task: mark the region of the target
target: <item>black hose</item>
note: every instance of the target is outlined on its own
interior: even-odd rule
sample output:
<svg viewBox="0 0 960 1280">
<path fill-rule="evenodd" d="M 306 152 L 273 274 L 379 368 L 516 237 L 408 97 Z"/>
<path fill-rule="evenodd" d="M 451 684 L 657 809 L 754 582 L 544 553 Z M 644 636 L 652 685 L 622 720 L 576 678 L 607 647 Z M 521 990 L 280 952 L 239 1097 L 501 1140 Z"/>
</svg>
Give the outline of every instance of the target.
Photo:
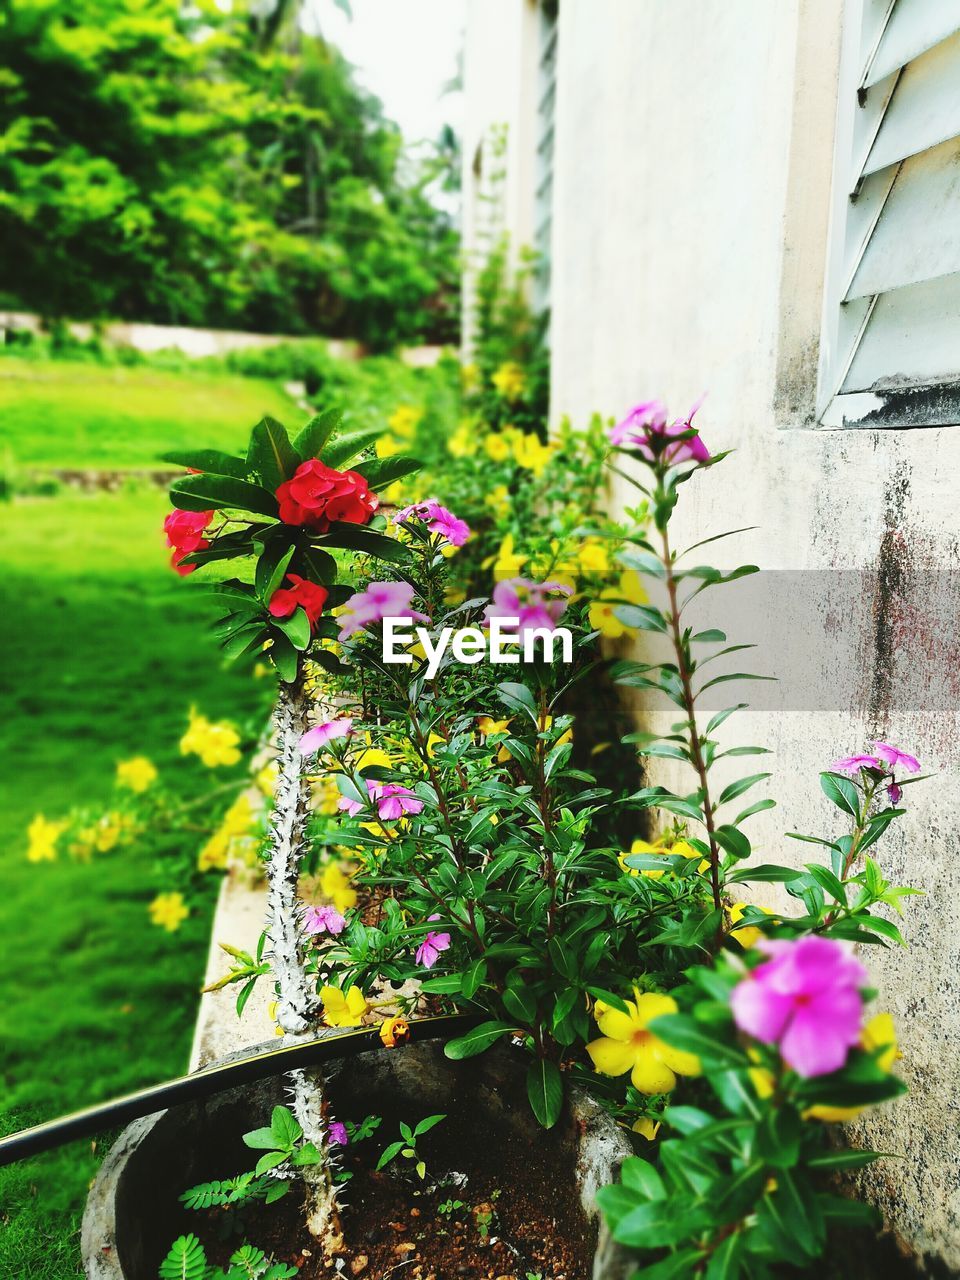
<svg viewBox="0 0 960 1280">
<path fill-rule="evenodd" d="M 314 1039 L 259 1052 L 247 1057 L 213 1066 L 38 1125 L 0 1139 L 0 1167 L 157 1112 L 297 1068 L 311 1067 L 336 1058 L 385 1049 L 377 1027 L 333 1031 Z M 460 1035 L 480 1021 L 480 1017 L 468 1015 L 448 1015 L 410 1020 L 410 1043 Z"/>
</svg>

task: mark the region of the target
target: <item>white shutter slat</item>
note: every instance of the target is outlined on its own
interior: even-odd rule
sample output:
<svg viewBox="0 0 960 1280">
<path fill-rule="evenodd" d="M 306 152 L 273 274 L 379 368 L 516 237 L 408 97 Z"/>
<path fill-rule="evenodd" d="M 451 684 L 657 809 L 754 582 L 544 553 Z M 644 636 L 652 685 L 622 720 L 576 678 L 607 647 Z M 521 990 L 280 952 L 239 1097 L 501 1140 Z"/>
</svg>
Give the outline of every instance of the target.
<svg viewBox="0 0 960 1280">
<path fill-rule="evenodd" d="M 960 274 L 955 274 L 893 291 L 878 298 L 843 382 L 842 393 L 867 391 L 956 380 L 960 337 Z M 849 304 L 858 308 L 861 303 Z"/>
<path fill-rule="evenodd" d="M 897 0 L 863 80 L 863 88 L 869 88 L 960 29 L 960 0 Z"/>
<path fill-rule="evenodd" d="M 960 270 L 960 139 L 951 139 L 934 148 L 904 160 L 846 294 L 846 300 L 882 293 Z"/>
<path fill-rule="evenodd" d="M 881 169 L 960 134 L 960 31 L 911 62 L 901 73 L 875 138 L 864 168 L 864 174 L 869 175 Z"/>
</svg>

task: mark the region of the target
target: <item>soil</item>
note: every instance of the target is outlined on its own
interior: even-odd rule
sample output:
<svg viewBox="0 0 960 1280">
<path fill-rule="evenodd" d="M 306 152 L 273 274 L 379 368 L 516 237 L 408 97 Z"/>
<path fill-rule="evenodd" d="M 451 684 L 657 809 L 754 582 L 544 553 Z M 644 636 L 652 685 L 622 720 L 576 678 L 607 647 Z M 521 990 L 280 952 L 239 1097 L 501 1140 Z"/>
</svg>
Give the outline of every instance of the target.
<svg viewBox="0 0 960 1280">
<path fill-rule="evenodd" d="M 400 1120 L 412 1125 L 437 1109 L 365 1089 L 357 1107 L 356 1086 L 334 1081 L 329 1091 L 334 1114 L 359 1123 L 367 1113 L 383 1116 L 375 1135 L 343 1150 L 342 1169 L 352 1175 L 344 1185 L 342 1218 L 345 1241 L 337 1268 L 342 1276 L 376 1280 L 395 1275 L 398 1280 L 516 1280 L 588 1280 L 596 1246 L 596 1228 L 584 1215 L 575 1180 L 576 1150 L 572 1122 L 562 1122 L 552 1131 L 533 1130 L 524 1090 L 513 1081 L 498 1081 L 499 1108 L 478 1107 L 468 1062 L 463 1064 L 464 1081 L 445 1120 L 417 1140 L 418 1153 L 426 1164 L 426 1179 L 419 1179 L 411 1161 L 399 1157 L 380 1173 L 374 1170 L 381 1151 L 399 1136 Z M 242 1233 L 215 1246 L 218 1211 L 191 1215 L 190 1228 L 205 1242 L 211 1262 L 224 1266 L 230 1253 L 245 1239 L 279 1260 L 298 1267 L 301 1280 L 335 1275 L 333 1264 L 324 1264 L 304 1225 L 302 1195 L 293 1190 L 275 1204 L 244 1209 Z"/>
</svg>

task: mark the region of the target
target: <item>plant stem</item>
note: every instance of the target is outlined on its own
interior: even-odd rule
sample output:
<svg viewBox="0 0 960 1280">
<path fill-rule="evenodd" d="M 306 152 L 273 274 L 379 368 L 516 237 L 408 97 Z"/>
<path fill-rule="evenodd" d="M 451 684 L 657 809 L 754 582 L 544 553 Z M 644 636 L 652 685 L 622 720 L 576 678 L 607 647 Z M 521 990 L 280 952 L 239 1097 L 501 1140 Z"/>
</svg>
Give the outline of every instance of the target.
<svg viewBox="0 0 960 1280">
<path fill-rule="evenodd" d="M 688 663 L 680 622 L 680 610 L 668 530 L 665 526 L 662 532 L 662 561 L 665 572 L 665 581 L 670 603 L 669 621 L 682 689 L 684 708 L 687 716 L 690 738 L 691 761 L 698 777 L 709 848 L 711 887 L 715 910 L 722 911 L 719 866 L 719 851 L 715 835 L 714 816 L 709 790 L 707 767 L 703 756 L 695 711 L 695 696 L 692 686 L 692 676 Z M 722 920 L 718 928 L 722 934 Z"/>
</svg>

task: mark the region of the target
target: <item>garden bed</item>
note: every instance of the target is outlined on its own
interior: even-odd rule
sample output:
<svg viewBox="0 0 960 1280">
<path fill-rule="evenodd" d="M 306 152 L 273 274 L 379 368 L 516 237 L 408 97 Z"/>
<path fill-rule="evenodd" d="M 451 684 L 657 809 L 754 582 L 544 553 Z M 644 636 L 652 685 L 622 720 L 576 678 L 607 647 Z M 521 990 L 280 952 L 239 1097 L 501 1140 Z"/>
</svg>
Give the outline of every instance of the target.
<svg viewBox="0 0 960 1280">
<path fill-rule="evenodd" d="M 588 1098 L 576 1098 L 567 1116 L 551 1131 L 540 1130 L 525 1103 L 522 1056 L 507 1048 L 458 1064 L 445 1059 L 439 1046 L 420 1045 L 343 1060 L 328 1072 L 327 1092 L 334 1116 L 357 1123 L 372 1113 L 382 1118 L 374 1139 L 348 1146 L 341 1168 L 353 1175 L 345 1185 L 343 1273 L 378 1280 L 401 1269 L 412 1277 L 489 1277 L 537 1275 L 554 1280 L 585 1280 L 593 1271 L 600 1230 L 594 1202 L 596 1187 L 609 1180 L 628 1147 L 620 1133 Z M 242 1144 L 242 1132 L 269 1119 L 271 1107 L 285 1100 L 283 1080 L 273 1079 L 131 1125 L 108 1158 L 93 1191 L 83 1229 L 86 1273 L 96 1280 L 155 1280 L 160 1262 L 176 1235 L 192 1232 L 204 1239 L 210 1261 L 222 1265 L 244 1239 L 297 1268 L 304 1279 L 331 1274 L 304 1225 L 299 1185 L 274 1206 L 246 1205 L 240 1210 L 186 1210 L 178 1198 L 187 1187 L 230 1176 L 251 1167 L 251 1152 Z M 417 1142 L 427 1175 L 419 1180 L 411 1162 L 398 1160 L 379 1173 L 373 1166 L 402 1121 L 412 1125 L 431 1113 L 447 1116 Z"/>
</svg>

